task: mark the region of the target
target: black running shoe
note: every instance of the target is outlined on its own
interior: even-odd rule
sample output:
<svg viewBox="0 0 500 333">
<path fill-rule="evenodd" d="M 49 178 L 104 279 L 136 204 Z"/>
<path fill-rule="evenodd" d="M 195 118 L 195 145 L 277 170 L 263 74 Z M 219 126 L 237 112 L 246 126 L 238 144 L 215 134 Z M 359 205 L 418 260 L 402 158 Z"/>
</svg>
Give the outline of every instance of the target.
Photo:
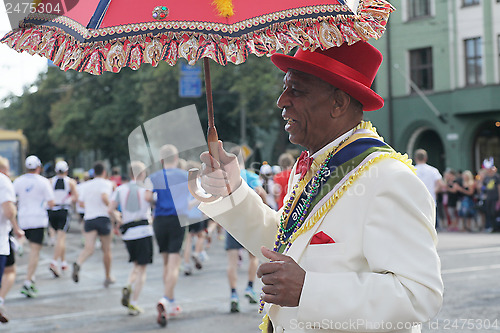
<svg viewBox="0 0 500 333">
<path fill-rule="evenodd" d="M 73 262 L 73 268 L 72 277 L 74 282 L 77 283 L 79 282 L 79 275 L 80 265 L 75 262 L 74 264 Z"/>
<path fill-rule="evenodd" d="M 126 307 L 127 307 L 131 304 L 130 303 L 131 287 L 129 286 L 122 288 L 122 295 L 121 304 Z"/>
</svg>

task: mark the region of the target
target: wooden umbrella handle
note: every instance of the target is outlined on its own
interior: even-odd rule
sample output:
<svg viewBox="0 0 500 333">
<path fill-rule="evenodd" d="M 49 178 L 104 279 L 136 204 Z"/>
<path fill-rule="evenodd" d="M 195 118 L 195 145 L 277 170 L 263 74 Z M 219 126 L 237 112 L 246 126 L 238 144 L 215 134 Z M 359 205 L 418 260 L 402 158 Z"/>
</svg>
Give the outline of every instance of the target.
<svg viewBox="0 0 500 333">
<path fill-rule="evenodd" d="M 207 141 L 208 149 L 210 154 L 215 160 L 220 162 L 219 150 L 218 145 L 218 135 L 215 126 L 213 126 L 208 128 L 207 135 Z"/>
<path fill-rule="evenodd" d="M 201 202 L 212 202 L 218 199 L 220 197 L 206 193 L 199 185 L 197 180 L 199 177 L 199 169 L 195 168 L 189 170 L 188 175 L 188 188 L 192 196 L 196 199 Z M 207 141 L 209 152 L 215 160 L 220 161 L 219 156 L 218 141 L 218 137 L 217 132 L 215 126 L 208 128 L 207 137 Z"/>
<path fill-rule="evenodd" d="M 218 144 L 218 135 L 214 123 L 214 114 L 212 92 L 209 63 L 208 58 L 204 58 L 204 64 L 205 82 L 207 101 L 208 124 L 207 141 L 209 152 L 215 160 L 220 162 Z M 193 197 L 201 202 L 210 202 L 215 201 L 219 197 L 207 193 L 200 187 L 197 181 L 199 174 L 199 169 L 190 169 L 188 175 L 188 188 Z M 227 185 L 228 189 L 229 192 L 229 185 Z"/>
</svg>

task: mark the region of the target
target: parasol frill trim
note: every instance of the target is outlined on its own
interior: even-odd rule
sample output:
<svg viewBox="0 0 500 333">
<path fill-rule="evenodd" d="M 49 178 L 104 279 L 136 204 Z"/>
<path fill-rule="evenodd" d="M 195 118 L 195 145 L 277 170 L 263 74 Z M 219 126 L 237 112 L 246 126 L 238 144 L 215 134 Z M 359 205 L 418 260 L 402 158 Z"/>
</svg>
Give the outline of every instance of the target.
<svg viewBox="0 0 500 333">
<path fill-rule="evenodd" d="M 223 37 L 207 32 L 169 31 L 160 34 L 146 33 L 148 26 L 141 27 L 145 34 L 129 36 L 108 40 L 82 43 L 59 28 L 48 26 L 24 27 L 13 31 L 2 38 L 1 42 L 18 51 L 41 55 L 53 61 L 55 65 L 64 70 L 71 69 L 98 75 L 105 71 L 118 72 L 126 66 L 136 70 L 144 63 L 149 63 L 156 67 L 160 61 L 165 61 L 174 66 L 179 58 L 184 58 L 191 64 L 204 57 L 210 58 L 221 65 L 225 65 L 229 62 L 236 64 L 245 62 L 249 54 L 269 56 L 277 52 L 289 53 L 296 46 L 311 50 L 318 48 L 325 49 L 346 43 L 351 44 L 361 40 L 378 39 L 384 32 L 389 15 L 395 8 L 386 0 L 360 0 L 357 15 L 338 15 L 331 17 L 319 17 L 313 20 L 295 19 L 284 22 L 279 22 L 262 29 L 243 34 L 237 38 Z M 68 21 L 70 28 L 81 33 L 84 28 Z M 105 31 L 107 35 L 115 32 Z M 89 32 L 96 33 L 97 29 Z"/>
</svg>

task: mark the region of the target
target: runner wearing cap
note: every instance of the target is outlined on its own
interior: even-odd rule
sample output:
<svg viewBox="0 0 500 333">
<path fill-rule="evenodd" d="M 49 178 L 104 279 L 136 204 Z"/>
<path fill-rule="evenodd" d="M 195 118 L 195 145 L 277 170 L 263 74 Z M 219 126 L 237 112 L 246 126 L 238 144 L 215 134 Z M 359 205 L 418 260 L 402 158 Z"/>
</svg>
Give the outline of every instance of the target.
<svg viewBox="0 0 500 333">
<path fill-rule="evenodd" d="M 18 223 L 20 228 L 24 230 L 26 238 L 29 240 L 30 247 L 27 274 L 21 292 L 28 297 L 36 297 L 38 291 L 35 285 L 35 274 L 38 264 L 40 251 L 42 247 L 45 228 L 48 226 L 48 219 L 47 208 L 52 208 L 54 205 L 54 194 L 49 180 L 40 175 L 41 167 L 41 163 L 38 157 L 31 155 L 26 158 L 25 163 L 27 173 L 17 178 L 14 182 L 14 186 L 18 201 Z"/>
<path fill-rule="evenodd" d="M 50 225 L 56 232 L 56 240 L 54 250 L 54 255 L 49 267 L 50 270 L 56 278 L 60 276 L 61 270 L 66 270 L 68 266 L 65 260 L 65 249 L 66 233 L 69 228 L 69 210 L 72 203 L 76 203 L 78 199 L 76 181 L 68 177 L 68 173 L 69 167 L 66 161 L 60 161 L 56 163 L 55 170 L 56 174 L 57 175 L 50 179 L 55 198 L 53 207 L 48 212 Z"/>
</svg>

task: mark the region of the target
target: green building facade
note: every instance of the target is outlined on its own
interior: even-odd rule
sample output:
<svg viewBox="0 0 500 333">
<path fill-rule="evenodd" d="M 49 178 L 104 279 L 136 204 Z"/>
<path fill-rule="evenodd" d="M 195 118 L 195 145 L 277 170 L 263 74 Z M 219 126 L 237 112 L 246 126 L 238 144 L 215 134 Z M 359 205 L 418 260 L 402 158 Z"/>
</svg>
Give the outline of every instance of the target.
<svg viewBox="0 0 500 333">
<path fill-rule="evenodd" d="M 411 157 L 417 148 L 427 149 L 430 164 L 443 171 L 447 168 L 476 171 L 480 168 L 482 160 L 493 155 L 496 166 L 500 165 L 500 0 L 400 0 L 391 2 L 397 9 L 390 17 L 387 31 L 380 40 L 371 43 L 383 53 L 384 59 L 373 87 L 385 100 L 385 105 L 381 110 L 365 113 L 365 118 L 373 122 L 381 135 L 399 151 L 408 153 Z"/>
</svg>

